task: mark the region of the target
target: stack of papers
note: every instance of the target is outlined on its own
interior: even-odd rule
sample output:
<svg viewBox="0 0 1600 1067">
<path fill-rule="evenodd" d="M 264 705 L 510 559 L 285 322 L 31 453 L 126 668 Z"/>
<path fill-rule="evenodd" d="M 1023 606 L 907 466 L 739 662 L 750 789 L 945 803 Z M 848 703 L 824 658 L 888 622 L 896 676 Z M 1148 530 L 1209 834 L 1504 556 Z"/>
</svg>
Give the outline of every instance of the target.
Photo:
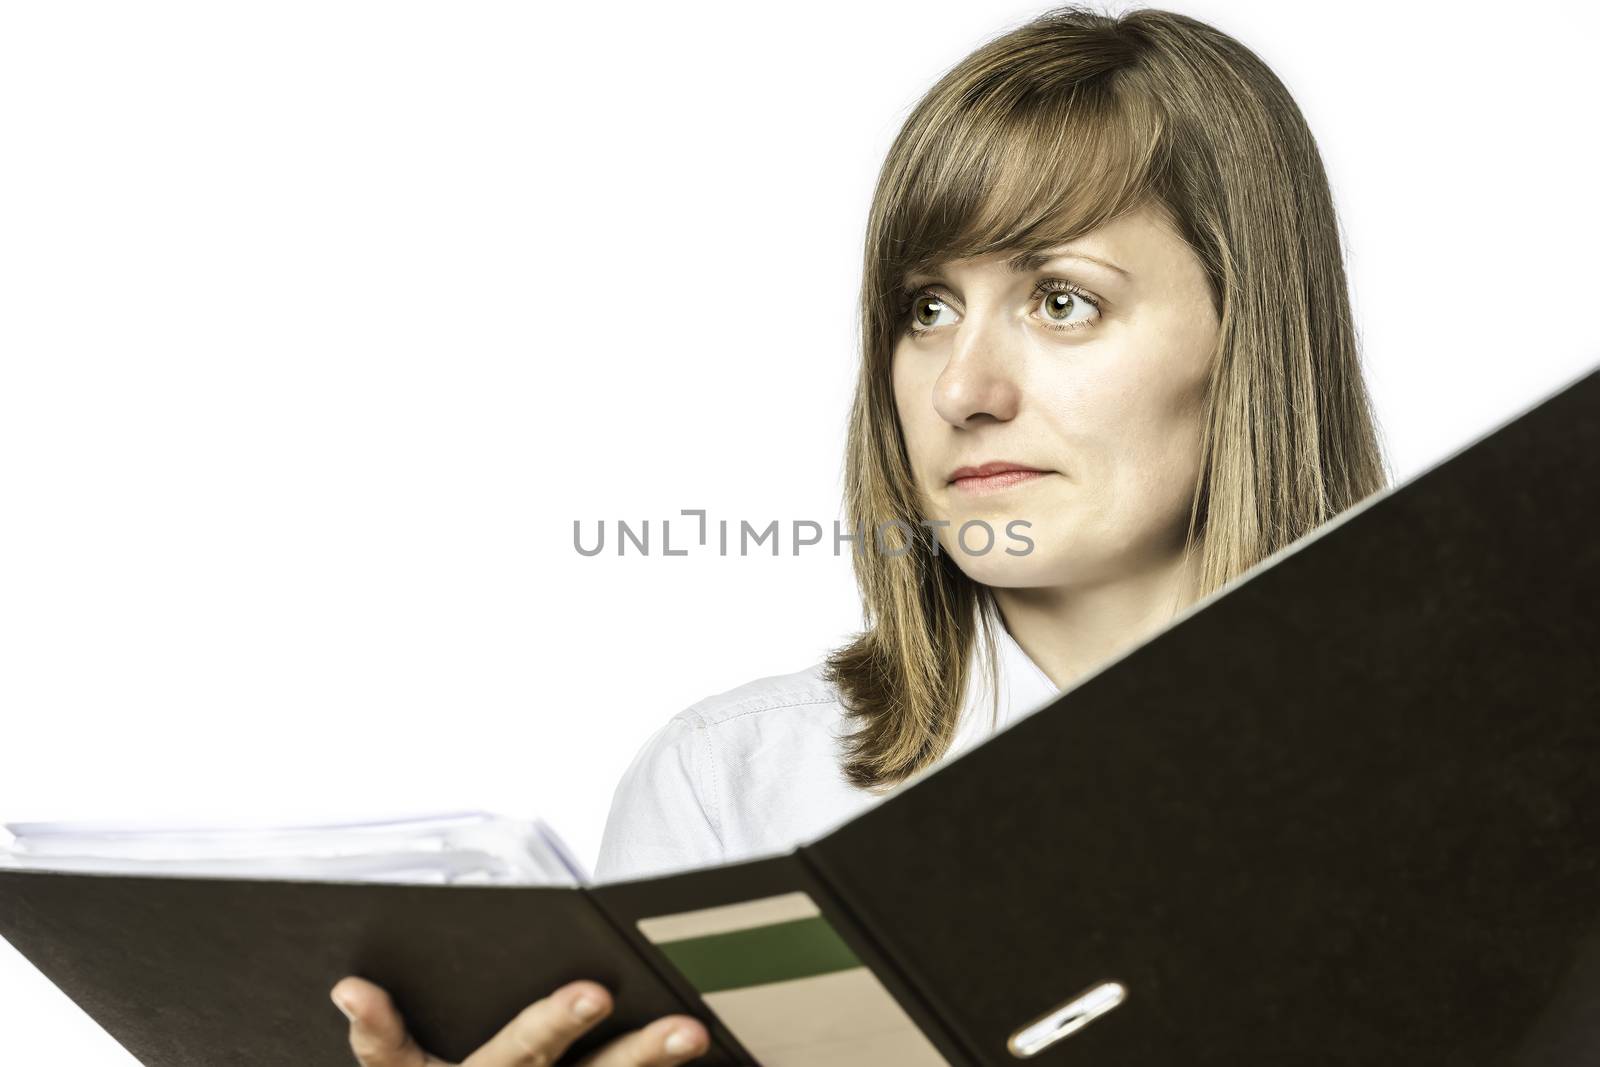
<svg viewBox="0 0 1600 1067">
<path fill-rule="evenodd" d="M 589 880 L 583 868 L 560 838 L 542 821 L 512 819 L 479 811 L 280 826 L 233 824 L 192 825 L 120 822 L 27 822 L 6 824 L 0 834 L 0 867 L 79 872 L 427 884 L 536 885 L 580 886 Z"/>
</svg>

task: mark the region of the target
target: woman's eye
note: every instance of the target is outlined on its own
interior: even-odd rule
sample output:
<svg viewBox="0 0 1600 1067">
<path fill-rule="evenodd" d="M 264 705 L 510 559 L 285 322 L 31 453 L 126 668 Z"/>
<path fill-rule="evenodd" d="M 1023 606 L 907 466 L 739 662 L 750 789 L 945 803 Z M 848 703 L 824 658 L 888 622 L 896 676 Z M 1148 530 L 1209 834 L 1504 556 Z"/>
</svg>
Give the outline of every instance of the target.
<svg viewBox="0 0 1600 1067">
<path fill-rule="evenodd" d="M 1080 294 L 1066 289 L 1046 290 L 1042 295 L 1041 314 L 1046 324 L 1056 328 L 1073 328 L 1090 323 L 1098 313 L 1098 307 Z"/>
<path fill-rule="evenodd" d="M 922 294 L 913 298 L 910 310 L 915 329 L 930 329 L 943 324 L 939 321 L 940 315 L 949 310 L 947 304 L 935 296 L 927 294 Z"/>
</svg>

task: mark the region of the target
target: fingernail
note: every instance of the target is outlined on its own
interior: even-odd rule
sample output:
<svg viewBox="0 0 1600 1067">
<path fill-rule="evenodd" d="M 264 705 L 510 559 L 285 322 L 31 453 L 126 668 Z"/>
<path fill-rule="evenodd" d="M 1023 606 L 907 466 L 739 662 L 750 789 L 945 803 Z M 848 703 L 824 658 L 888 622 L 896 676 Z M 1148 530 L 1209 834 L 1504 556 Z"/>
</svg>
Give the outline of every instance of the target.
<svg viewBox="0 0 1600 1067">
<path fill-rule="evenodd" d="M 600 1012 L 602 1007 L 599 1000 L 588 994 L 583 994 L 571 1006 L 571 1010 L 574 1016 L 581 1021 L 587 1021 L 597 1016 Z"/>
<path fill-rule="evenodd" d="M 680 1029 L 673 1032 L 667 1039 L 665 1043 L 665 1049 L 668 1054 L 679 1055 L 696 1051 L 699 1045 L 698 1035 L 689 1030 Z"/>
<path fill-rule="evenodd" d="M 330 997 L 338 1009 L 345 1015 L 348 1020 L 354 1021 L 355 1017 L 352 1011 L 347 1005 L 346 1001 L 339 996 L 330 994 Z"/>
</svg>

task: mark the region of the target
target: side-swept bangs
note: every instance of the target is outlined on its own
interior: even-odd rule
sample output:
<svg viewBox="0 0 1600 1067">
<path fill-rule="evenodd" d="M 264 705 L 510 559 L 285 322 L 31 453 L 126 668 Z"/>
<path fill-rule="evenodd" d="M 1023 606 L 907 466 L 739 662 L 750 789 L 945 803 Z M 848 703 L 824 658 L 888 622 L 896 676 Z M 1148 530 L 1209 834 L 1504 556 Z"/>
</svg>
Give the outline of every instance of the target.
<svg viewBox="0 0 1600 1067">
<path fill-rule="evenodd" d="M 1081 62 L 1074 65 L 1072 80 L 1040 95 L 1041 73 L 998 64 L 975 64 L 975 69 L 1003 75 L 983 83 L 939 85 L 927 95 L 925 108 L 913 114 L 885 164 L 880 178 L 879 213 L 869 234 L 869 260 L 877 276 L 866 280 L 886 308 L 897 308 L 904 299 L 903 278 L 944 261 L 1001 252 L 1038 252 L 1074 239 L 1152 200 L 1157 181 L 1163 125 L 1149 94 L 1118 91 L 1115 67 Z M 966 67 L 946 77 L 959 78 Z"/>
</svg>

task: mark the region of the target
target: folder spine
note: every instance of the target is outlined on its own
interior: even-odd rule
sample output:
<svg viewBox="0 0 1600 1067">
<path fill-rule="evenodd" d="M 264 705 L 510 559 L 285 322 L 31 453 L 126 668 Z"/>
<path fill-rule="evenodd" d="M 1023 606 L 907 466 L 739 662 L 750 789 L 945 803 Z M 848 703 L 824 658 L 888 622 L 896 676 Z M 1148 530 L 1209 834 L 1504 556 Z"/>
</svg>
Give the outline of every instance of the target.
<svg viewBox="0 0 1600 1067">
<path fill-rule="evenodd" d="M 819 857 L 809 845 L 802 845 L 794 851 L 809 870 L 813 878 L 829 895 L 837 913 L 830 918 L 846 928 L 840 932 L 852 941 L 858 953 L 897 998 L 934 1043 L 947 1058 L 955 1057 L 952 1067 L 979 1067 L 987 1061 L 950 1021 L 956 1017 L 936 994 L 930 993 L 931 985 L 912 974 L 902 960 L 889 952 L 861 918 L 859 907 L 842 888 L 840 880 L 830 877 Z"/>
<path fill-rule="evenodd" d="M 708 1010 L 697 993 L 676 969 L 667 964 L 660 952 L 634 930 L 630 930 L 610 913 L 588 887 L 580 887 L 579 893 L 634 952 L 636 956 L 679 1000 L 685 1013 L 696 1017 L 706 1024 L 713 1043 L 719 1046 L 732 1062 L 743 1065 L 755 1065 L 756 1061 L 713 1012 Z"/>
</svg>

